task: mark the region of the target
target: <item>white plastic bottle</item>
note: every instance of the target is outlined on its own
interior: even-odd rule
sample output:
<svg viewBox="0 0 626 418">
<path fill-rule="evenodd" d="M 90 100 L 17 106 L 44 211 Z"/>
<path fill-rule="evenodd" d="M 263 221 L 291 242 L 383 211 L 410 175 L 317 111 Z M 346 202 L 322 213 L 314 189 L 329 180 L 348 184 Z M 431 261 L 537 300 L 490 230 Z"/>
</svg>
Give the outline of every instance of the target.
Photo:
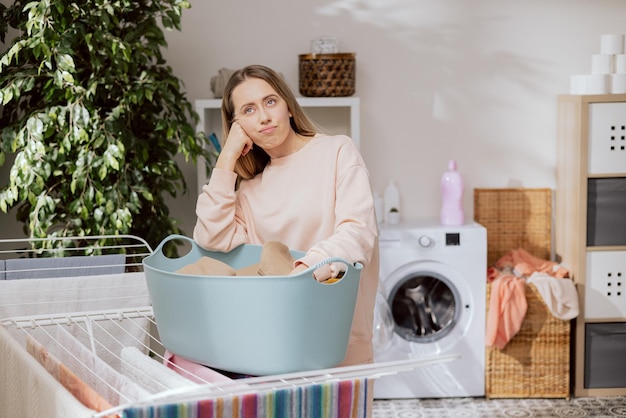
<svg viewBox="0 0 626 418">
<path fill-rule="evenodd" d="M 458 226 L 464 224 L 464 212 L 462 203 L 463 199 L 464 187 L 463 181 L 461 176 L 457 170 L 457 165 L 455 160 L 450 160 L 448 164 L 448 170 L 443 175 L 441 179 L 441 195 L 442 203 L 440 221 L 442 225 Z"/>
<path fill-rule="evenodd" d="M 399 211 L 399 206 L 400 202 L 399 191 L 396 185 L 394 180 L 390 180 L 384 191 L 384 202 L 385 218 L 385 222 L 389 224 L 395 224 L 399 223 L 400 216 Z"/>
</svg>

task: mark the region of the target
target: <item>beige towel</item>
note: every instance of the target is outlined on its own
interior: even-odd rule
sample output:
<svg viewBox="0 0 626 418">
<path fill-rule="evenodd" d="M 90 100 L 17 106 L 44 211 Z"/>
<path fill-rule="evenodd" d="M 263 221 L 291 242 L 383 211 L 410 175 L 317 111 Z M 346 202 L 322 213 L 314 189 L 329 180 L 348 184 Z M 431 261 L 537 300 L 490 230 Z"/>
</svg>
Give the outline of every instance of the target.
<svg viewBox="0 0 626 418">
<path fill-rule="evenodd" d="M 205 256 L 192 263 L 187 265 L 176 271 L 176 273 L 196 275 L 217 276 L 235 276 L 236 272 L 232 267 L 225 263 L 216 259 Z"/>
<path fill-rule="evenodd" d="M 259 274 L 259 268 L 260 264 L 259 263 L 255 263 L 255 264 L 250 265 L 236 270 L 236 276 L 258 276 Z"/>
<path fill-rule="evenodd" d="M 277 241 L 267 241 L 262 248 L 260 258 L 260 262 L 236 270 L 227 264 L 219 260 L 206 256 L 202 257 L 193 263 L 187 265 L 176 271 L 177 273 L 186 274 L 212 276 L 272 276 L 289 275 L 294 267 L 294 260 L 287 246 Z"/>
<path fill-rule="evenodd" d="M 288 247 L 280 242 L 274 241 L 268 241 L 263 246 L 261 254 L 261 258 L 258 270 L 258 274 L 264 276 L 272 276 L 289 275 L 294 267 L 294 259 L 291 254 Z"/>
</svg>

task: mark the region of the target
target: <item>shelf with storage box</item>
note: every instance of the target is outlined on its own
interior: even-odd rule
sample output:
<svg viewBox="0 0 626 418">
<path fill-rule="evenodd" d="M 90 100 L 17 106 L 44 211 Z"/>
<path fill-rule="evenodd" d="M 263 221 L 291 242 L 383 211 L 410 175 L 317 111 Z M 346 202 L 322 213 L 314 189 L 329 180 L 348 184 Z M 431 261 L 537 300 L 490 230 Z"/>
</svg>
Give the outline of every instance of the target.
<svg viewBox="0 0 626 418">
<path fill-rule="evenodd" d="M 623 352 L 626 345 L 626 95 L 566 95 L 558 97 L 558 135 L 555 251 L 572 273 L 579 292 L 580 313 L 575 322 L 574 369 L 574 396 L 595 396 L 626 395 L 626 357 Z"/>
<path fill-rule="evenodd" d="M 314 123 L 329 133 L 349 135 L 359 148 L 360 144 L 360 99 L 356 97 L 298 97 L 297 101 Z M 204 131 L 209 135 L 214 132 L 218 137 L 222 135 L 221 108 L 222 99 L 201 99 L 195 101 L 195 109 L 199 117 L 197 128 L 198 132 Z M 198 160 L 198 190 L 208 181 L 204 161 Z"/>
</svg>

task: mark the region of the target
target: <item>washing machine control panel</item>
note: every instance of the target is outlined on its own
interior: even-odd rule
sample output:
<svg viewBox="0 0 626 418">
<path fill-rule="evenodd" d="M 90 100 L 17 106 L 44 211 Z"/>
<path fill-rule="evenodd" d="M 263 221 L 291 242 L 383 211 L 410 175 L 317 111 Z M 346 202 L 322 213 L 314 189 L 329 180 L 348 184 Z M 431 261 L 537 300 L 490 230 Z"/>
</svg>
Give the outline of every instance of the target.
<svg viewBox="0 0 626 418">
<path fill-rule="evenodd" d="M 461 245 L 461 234 L 457 232 L 446 232 L 440 235 L 436 234 L 430 234 L 425 231 L 408 231 L 407 234 L 414 243 L 420 248 L 427 249 L 435 247 L 455 247 Z"/>
<path fill-rule="evenodd" d="M 433 239 L 426 235 L 422 235 L 418 237 L 418 242 L 421 247 L 427 248 L 433 245 Z"/>
</svg>

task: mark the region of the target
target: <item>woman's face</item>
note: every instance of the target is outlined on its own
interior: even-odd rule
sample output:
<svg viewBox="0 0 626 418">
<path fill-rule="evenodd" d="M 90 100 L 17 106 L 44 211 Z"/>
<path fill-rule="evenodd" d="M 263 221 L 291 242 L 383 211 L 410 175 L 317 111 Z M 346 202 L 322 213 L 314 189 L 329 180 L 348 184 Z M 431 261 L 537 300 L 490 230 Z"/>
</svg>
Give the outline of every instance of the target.
<svg viewBox="0 0 626 418">
<path fill-rule="evenodd" d="M 262 148 L 273 158 L 287 155 L 290 151 L 290 140 L 295 134 L 290 125 L 290 114 L 287 104 L 266 81 L 258 78 L 248 78 L 233 89 L 231 96 L 234 112 L 234 118 L 256 145 Z"/>
</svg>

